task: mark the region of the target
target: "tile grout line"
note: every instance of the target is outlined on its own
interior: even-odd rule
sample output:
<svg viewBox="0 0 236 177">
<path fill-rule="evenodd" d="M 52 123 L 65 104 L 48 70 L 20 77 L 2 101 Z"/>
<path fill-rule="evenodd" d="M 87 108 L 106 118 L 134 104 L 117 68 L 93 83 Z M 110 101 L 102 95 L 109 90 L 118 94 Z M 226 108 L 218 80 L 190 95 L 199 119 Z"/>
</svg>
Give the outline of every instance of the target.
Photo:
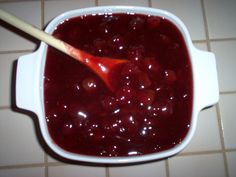
<svg viewBox="0 0 236 177">
<path fill-rule="evenodd" d="M 229 148 L 231 149 L 226 149 L 225 152 L 232 152 L 236 151 L 236 148 Z"/>
<path fill-rule="evenodd" d="M 5 3 L 18 2 L 24 2 L 26 0 L 2 0 L 4 1 L 0 1 L 0 3 Z"/>
<path fill-rule="evenodd" d="M 165 165 L 166 173 L 166 177 L 170 177 L 170 173 L 169 164 L 169 159 L 168 157 L 165 161 Z"/>
<path fill-rule="evenodd" d="M 41 29 L 45 28 L 44 27 L 44 15 L 45 17 L 44 12 L 44 4 L 45 6 L 44 0 L 41 0 Z"/>
<path fill-rule="evenodd" d="M 231 41 L 236 41 L 236 38 L 234 37 L 230 38 L 213 38 L 208 40 L 211 42 L 218 42 Z"/>
<path fill-rule="evenodd" d="M 0 170 L 5 169 L 14 169 L 25 168 L 40 167 L 45 167 L 45 163 L 36 163 L 34 164 L 25 164 L 11 165 L 0 166 Z"/>
<path fill-rule="evenodd" d="M 209 35 L 209 31 L 208 27 L 207 22 L 206 12 L 204 4 L 204 0 L 201 0 L 201 5 L 202 11 L 203 15 L 202 13 L 203 17 L 203 21 L 205 29 L 205 33 L 206 37 L 207 46 L 208 52 L 210 49 L 210 43 L 209 39 L 210 39 Z"/>
<path fill-rule="evenodd" d="M 220 91 L 220 93 L 221 95 L 226 94 L 236 94 L 236 91 Z"/>
<path fill-rule="evenodd" d="M 0 54 L 8 54 L 21 53 L 27 53 L 32 52 L 35 50 L 33 49 L 24 49 L 22 50 L 14 50 L 4 51 L 0 51 Z"/>
<path fill-rule="evenodd" d="M 66 164 L 61 162 L 47 162 L 47 164 L 45 163 L 38 163 L 32 164 L 34 163 L 30 164 L 24 164 L 10 165 L 0 166 L 0 170 L 5 169 L 14 169 L 25 168 L 40 167 L 44 167 L 48 166 L 46 167 L 53 166 L 59 166 L 68 165 L 70 164 Z"/>
<path fill-rule="evenodd" d="M 227 160 L 225 147 L 224 138 L 223 128 L 221 116 L 219 102 L 216 106 L 217 118 L 220 134 L 220 137 L 221 143 L 224 162 L 226 177 L 229 177 L 228 163 Z"/>
<path fill-rule="evenodd" d="M 223 157 L 225 172 L 226 177 L 229 177 L 229 172 L 227 160 L 225 148 L 223 132 L 223 129 L 221 119 L 222 121 L 221 117 L 219 103 L 216 106 L 216 112 L 218 125 L 219 129 L 221 145 Z M 206 14 L 206 10 L 204 0 L 201 0 L 201 4 L 202 8 L 203 16 L 204 23 L 206 35 L 207 47 L 208 51 L 211 51 L 210 37 L 209 32 L 207 18 Z"/>
<path fill-rule="evenodd" d="M 152 0 L 148 0 L 148 6 L 151 7 L 152 7 Z"/>
<path fill-rule="evenodd" d="M 11 109 L 11 107 L 9 106 L 0 106 L 0 110 Z"/>
<path fill-rule="evenodd" d="M 99 6 L 98 0 L 95 0 L 95 6 Z"/>
<path fill-rule="evenodd" d="M 45 166 L 44 173 L 45 175 L 43 176 L 48 177 L 49 176 L 48 171 L 48 157 L 46 152 L 44 152 L 44 162 Z"/>
<path fill-rule="evenodd" d="M 105 169 L 105 177 L 110 177 L 110 175 L 109 166 L 106 166 Z"/>
<path fill-rule="evenodd" d="M 195 155 L 201 155 L 212 154 L 223 153 L 223 150 L 213 150 L 209 151 L 200 151 L 190 152 L 186 152 L 178 154 L 178 156 L 189 156 L 192 155 L 190 156 Z"/>
<path fill-rule="evenodd" d="M 236 41 L 236 38 L 214 38 L 210 39 L 211 38 L 205 37 L 208 38 L 207 40 L 202 39 L 197 40 L 199 39 L 193 40 L 191 41 L 194 43 L 203 43 L 207 42 L 208 39 L 209 42 L 217 42 L 232 41 Z"/>
</svg>

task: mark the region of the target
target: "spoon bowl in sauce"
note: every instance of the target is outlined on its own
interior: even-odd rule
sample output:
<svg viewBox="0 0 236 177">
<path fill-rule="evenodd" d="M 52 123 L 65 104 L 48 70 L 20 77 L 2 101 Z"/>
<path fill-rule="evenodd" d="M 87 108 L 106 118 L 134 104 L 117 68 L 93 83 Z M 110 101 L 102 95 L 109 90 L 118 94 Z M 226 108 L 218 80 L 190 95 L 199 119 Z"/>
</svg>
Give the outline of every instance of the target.
<svg viewBox="0 0 236 177">
<path fill-rule="evenodd" d="M 75 59 L 84 64 L 97 74 L 104 82 L 111 91 L 114 91 L 116 88 L 110 83 L 109 74 L 110 72 L 116 65 L 127 62 L 127 60 L 116 59 L 112 58 L 104 57 L 98 57 L 85 52 L 80 50 L 61 40 L 57 39 L 54 37 L 43 31 L 12 15 L 0 9 L 0 19 L 12 25 L 25 32 L 38 39 L 59 50 Z"/>
</svg>

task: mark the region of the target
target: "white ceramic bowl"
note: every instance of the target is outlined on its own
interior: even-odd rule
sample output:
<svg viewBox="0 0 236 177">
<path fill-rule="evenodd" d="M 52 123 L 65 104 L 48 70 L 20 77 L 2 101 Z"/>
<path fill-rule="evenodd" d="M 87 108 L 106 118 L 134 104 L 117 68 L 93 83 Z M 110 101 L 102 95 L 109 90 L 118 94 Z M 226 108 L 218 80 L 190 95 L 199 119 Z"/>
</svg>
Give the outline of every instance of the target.
<svg viewBox="0 0 236 177">
<path fill-rule="evenodd" d="M 99 163 L 115 163 L 113 164 L 127 163 L 140 162 L 165 158 L 173 155 L 183 150 L 190 141 L 195 131 L 197 122 L 198 113 L 204 108 L 213 105 L 218 101 L 219 97 L 218 83 L 217 76 L 215 58 L 213 53 L 198 50 L 193 45 L 189 33 L 181 20 L 169 12 L 157 9 L 140 7 L 116 6 L 106 6 L 104 7 L 97 7 L 75 10 L 64 13 L 60 15 L 50 22 L 45 31 L 49 33 L 52 33 L 56 27 L 63 21 L 69 18 L 86 14 L 111 13 L 134 13 L 159 16 L 163 17 L 174 23 L 182 33 L 183 36 L 186 43 L 192 66 L 193 78 L 193 105 L 190 129 L 182 143 L 172 148 L 165 151 L 145 155 L 128 157 L 107 157 L 87 156 L 65 151 L 57 145 L 53 141 L 49 134 L 45 117 L 44 104 L 44 98 L 43 94 L 44 88 L 44 71 L 47 45 L 42 42 L 38 50 L 31 54 L 20 57 L 18 61 L 16 85 L 16 103 L 19 108 L 29 110 L 37 114 L 41 132 L 45 141 L 51 149 L 59 155 L 65 158 L 80 161 Z"/>
</svg>

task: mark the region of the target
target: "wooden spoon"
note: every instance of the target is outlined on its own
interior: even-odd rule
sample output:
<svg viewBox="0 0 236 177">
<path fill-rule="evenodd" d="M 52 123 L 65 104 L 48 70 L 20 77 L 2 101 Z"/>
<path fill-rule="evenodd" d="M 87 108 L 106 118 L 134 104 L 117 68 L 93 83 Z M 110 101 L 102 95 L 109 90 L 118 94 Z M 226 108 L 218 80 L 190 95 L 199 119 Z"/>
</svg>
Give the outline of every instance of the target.
<svg viewBox="0 0 236 177">
<path fill-rule="evenodd" d="M 43 31 L 12 15 L 0 9 L 0 19 L 25 32 L 38 39 L 59 50 L 68 55 L 87 66 L 88 67 L 92 70 L 101 78 L 111 91 L 115 90 L 114 86 L 111 83 L 109 77 L 109 73 L 112 69 L 114 67 L 118 65 L 119 64 L 127 62 L 127 60 L 115 59 L 114 58 L 102 57 L 94 56 L 81 50 L 74 47 L 69 44 L 58 39 Z"/>
</svg>

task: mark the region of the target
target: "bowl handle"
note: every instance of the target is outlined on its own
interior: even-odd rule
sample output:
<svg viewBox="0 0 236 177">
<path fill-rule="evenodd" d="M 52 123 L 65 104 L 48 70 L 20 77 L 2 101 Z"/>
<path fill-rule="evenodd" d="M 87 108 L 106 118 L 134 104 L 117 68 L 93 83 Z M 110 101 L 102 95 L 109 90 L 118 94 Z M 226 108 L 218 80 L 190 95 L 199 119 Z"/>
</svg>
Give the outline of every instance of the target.
<svg viewBox="0 0 236 177">
<path fill-rule="evenodd" d="M 35 96 L 36 98 L 35 89 L 35 80 L 36 66 L 36 62 L 37 52 L 22 56 L 18 59 L 17 65 L 16 82 L 16 103 L 17 107 L 35 112 Z"/>
<path fill-rule="evenodd" d="M 194 74 L 195 86 L 194 84 L 195 94 L 195 98 L 200 110 L 206 107 L 212 106 L 213 105 L 217 103 L 219 99 L 219 90 L 217 73 L 215 56 L 212 52 L 202 51 L 195 48 L 194 49 L 194 54 L 193 65 L 195 69 Z"/>
</svg>

